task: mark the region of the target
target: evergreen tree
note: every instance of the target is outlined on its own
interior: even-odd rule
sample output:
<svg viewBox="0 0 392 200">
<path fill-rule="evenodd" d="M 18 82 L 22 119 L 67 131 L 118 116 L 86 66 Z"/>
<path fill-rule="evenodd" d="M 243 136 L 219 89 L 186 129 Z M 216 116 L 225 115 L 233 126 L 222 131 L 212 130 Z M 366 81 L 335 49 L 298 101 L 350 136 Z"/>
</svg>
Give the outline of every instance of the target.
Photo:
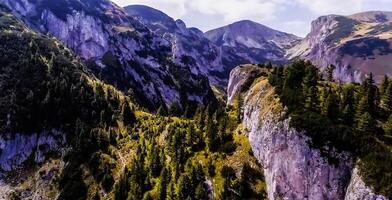
<svg viewBox="0 0 392 200">
<path fill-rule="evenodd" d="M 385 129 L 385 134 L 391 136 L 392 136 L 392 114 L 391 114 L 388 119 L 386 123 L 385 124 L 384 131 Z"/>
<path fill-rule="evenodd" d="M 241 173 L 239 187 L 240 185 L 239 191 L 241 198 L 244 198 L 249 199 L 252 192 L 253 192 L 250 184 L 249 181 L 253 179 L 252 175 L 250 173 L 253 169 L 250 167 L 248 163 L 245 163 L 242 169 Z"/>
<path fill-rule="evenodd" d="M 158 189 L 158 200 L 165 200 L 167 196 L 167 188 L 170 181 L 170 175 L 166 167 L 164 167 L 161 172 L 159 180 Z"/>
<path fill-rule="evenodd" d="M 376 123 L 372 116 L 367 112 L 365 112 L 361 117 L 358 122 L 358 129 L 362 131 L 370 133 L 374 131 L 375 127 L 375 123 Z"/>
<path fill-rule="evenodd" d="M 177 190 L 178 198 L 181 199 L 186 199 L 194 197 L 194 192 L 193 192 L 195 188 L 193 188 L 192 182 L 191 178 L 188 173 L 185 173 L 181 175 L 178 181 L 178 192 Z"/>
<path fill-rule="evenodd" d="M 311 86 L 308 90 L 307 94 L 306 95 L 305 104 L 305 108 L 311 111 L 318 111 L 318 107 L 320 103 L 319 100 L 318 94 L 318 90 L 316 86 Z"/>
<path fill-rule="evenodd" d="M 381 102 L 383 103 L 381 103 L 383 108 L 389 112 L 392 112 L 392 81 L 391 81 L 385 91 L 382 97 Z"/>
<path fill-rule="evenodd" d="M 385 75 L 380 85 L 380 90 L 379 88 L 380 92 L 380 95 L 383 96 L 387 89 L 389 85 L 390 81 L 388 76 L 386 75 Z"/>
<path fill-rule="evenodd" d="M 159 149 L 155 147 L 158 145 L 154 144 L 153 145 L 152 149 L 151 147 L 150 160 L 150 167 L 153 177 L 157 177 L 160 173 L 162 169 L 162 164 L 160 160 L 160 158 Z"/>
<path fill-rule="evenodd" d="M 354 89 L 352 85 L 349 86 L 344 88 L 342 98 L 339 106 L 341 110 L 343 122 L 348 125 L 350 125 L 353 123 L 355 114 L 355 100 Z"/>
<path fill-rule="evenodd" d="M 334 73 L 335 68 L 336 70 L 336 66 L 332 65 L 331 65 L 327 68 L 326 72 L 327 76 L 327 81 L 332 82 L 334 81 L 333 75 Z"/>
<path fill-rule="evenodd" d="M 122 105 L 121 111 L 121 115 L 123 119 L 123 121 L 126 125 L 130 125 L 131 124 L 136 120 L 134 114 L 131 109 L 128 102 L 125 101 Z"/>
<path fill-rule="evenodd" d="M 377 88 L 374 84 L 375 84 L 375 82 L 373 78 L 373 74 L 371 72 L 366 79 L 364 81 L 362 85 L 363 93 L 364 97 L 365 95 L 367 105 L 365 107 L 367 112 L 372 115 L 374 114 L 376 110 Z"/>
<path fill-rule="evenodd" d="M 330 91 L 328 96 L 324 103 L 322 111 L 322 113 L 330 119 L 332 120 L 336 120 L 338 116 L 339 113 L 338 108 L 338 103 L 336 95 L 331 91 Z"/>
</svg>

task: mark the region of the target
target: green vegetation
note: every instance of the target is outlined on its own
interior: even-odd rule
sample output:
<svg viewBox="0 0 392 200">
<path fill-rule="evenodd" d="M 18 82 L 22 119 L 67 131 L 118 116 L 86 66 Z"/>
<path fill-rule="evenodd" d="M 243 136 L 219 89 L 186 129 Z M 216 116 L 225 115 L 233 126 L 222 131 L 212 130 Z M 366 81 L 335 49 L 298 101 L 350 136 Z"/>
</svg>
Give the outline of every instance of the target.
<svg viewBox="0 0 392 200">
<path fill-rule="evenodd" d="M 261 168 L 254 157 L 250 154 L 251 148 L 245 136 L 240 134 L 236 129 L 238 125 L 235 110 L 213 110 L 209 107 L 204 109 L 200 107 L 192 119 L 170 117 L 154 116 L 147 114 L 140 115 L 131 133 L 119 136 L 119 145 L 125 145 L 133 142 L 135 146 L 132 157 L 124 169 L 119 180 L 114 187 L 114 199 L 206 199 L 210 196 L 220 199 L 249 199 L 254 198 L 261 199 L 266 198 L 265 189 Z"/>
<path fill-rule="evenodd" d="M 386 76 L 379 88 L 375 84 L 371 73 L 362 84 L 341 84 L 334 82 L 323 80 L 316 67 L 308 62 L 302 61 L 298 61 L 284 68 L 275 67 L 270 74 L 269 79 L 270 84 L 275 86 L 275 90 L 284 106 L 288 108 L 288 115 L 292 118 L 291 122 L 294 127 L 303 130 L 312 138 L 311 145 L 320 149 L 323 154 L 328 157 L 330 162 L 338 162 L 338 159 L 329 154 L 330 149 L 334 148 L 340 151 L 348 151 L 360 159 L 359 168 L 364 181 L 369 185 L 373 187 L 376 192 L 383 194 L 392 199 L 392 147 L 390 141 L 392 111 L 391 94 L 392 80 Z M 327 77 L 330 81 L 333 69 L 332 66 L 327 74 Z"/>
<path fill-rule="evenodd" d="M 63 159 L 66 164 L 53 184 L 59 191 L 58 199 L 207 199 L 211 196 L 220 199 L 266 198 L 265 187 L 261 168 L 251 153 L 251 148 L 246 138 L 238 128 L 237 107 L 230 110 L 220 109 L 212 100 L 212 105 L 205 108 L 186 107 L 184 113 L 178 104 L 168 109 L 161 107 L 155 116 L 141 112 L 134 112 L 134 106 L 131 100 L 113 87 L 105 84 L 95 78 L 70 50 L 64 47 L 55 39 L 37 34 L 27 29 L 4 8 L 0 6 L 0 64 L 0 127 L 0 133 L 16 133 L 29 134 L 57 128 L 66 134 L 70 149 Z M 184 116 L 182 118 L 164 117 L 168 115 Z"/>
</svg>

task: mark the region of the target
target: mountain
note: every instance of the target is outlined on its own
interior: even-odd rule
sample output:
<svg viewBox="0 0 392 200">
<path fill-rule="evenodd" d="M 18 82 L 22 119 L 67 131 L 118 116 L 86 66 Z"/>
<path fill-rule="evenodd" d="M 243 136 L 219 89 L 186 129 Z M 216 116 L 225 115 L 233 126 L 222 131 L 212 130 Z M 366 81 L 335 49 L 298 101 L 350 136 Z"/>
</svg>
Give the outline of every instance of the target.
<svg viewBox="0 0 392 200">
<path fill-rule="evenodd" d="M 299 58 L 308 59 L 318 66 L 324 71 L 331 64 L 337 66 L 333 76 L 338 80 L 345 81 L 354 81 L 358 82 L 364 79 L 365 75 L 372 72 L 379 82 L 385 74 L 392 75 L 392 65 L 390 64 L 392 59 L 392 50 L 391 46 L 392 40 L 392 12 L 366 12 L 348 16 L 330 15 L 321 17 L 312 22 L 312 30 L 302 42 L 288 51 L 288 58 L 292 59 Z"/>
<path fill-rule="evenodd" d="M 391 144 L 389 139 L 390 135 L 390 129 L 381 130 L 392 122 L 392 109 L 384 110 L 383 105 L 375 102 L 374 106 L 377 113 L 370 115 L 380 123 L 367 128 L 352 120 L 344 121 L 343 113 L 349 113 L 346 117 L 353 119 L 361 112 L 369 112 L 366 110 L 358 110 L 356 114 L 350 113 L 347 108 L 359 104 L 358 100 L 347 100 L 350 95 L 361 97 L 363 91 L 367 91 L 367 87 L 354 84 L 342 84 L 334 82 L 317 81 L 316 77 L 308 74 L 317 74 L 317 68 L 308 63 L 300 61 L 286 67 L 284 75 L 281 67 L 270 69 L 256 65 L 243 65 L 234 69 L 231 74 L 228 89 L 228 102 L 234 106 L 239 102 L 231 102 L 232 96 L 242 96 L 242 114 L 243 124 L 254 154 L 263 167 L 265 177 L 268 199 L 295 199 L 334 200 L 338 199 L 353 200 L 386 200 L 392 197 L 392 185 L 389 180 L 392 162 Z M 306 95 L 306 88 L 309 83 L 310 79 L 317 88 L 311 96 Z M 329 111 L 325 114 L 325 107 L 328 103 Z M 335 107 L 346 107 L 345 111 L 340 110 Z M 329 97 L 325 97 L 325 90 L 329 93 Z M 377 90 L 374 84 L 371 90 Z M 386 118 L 380 115 L 391 116 Z"/>
<path fill-rule="evenodd" d="M 123 9 L 106 0 L 66 0 L 56 1 L 48 0 L 26 1 L 0 0 L 0 3 L 7 5 L 10 9 L 30 27 L 43 33 L 53 35 L 74 51 L 83 59 L 85 64 L 100 78 L 122 90 L 135 98 L 139 104 L 153 110 L 157 110 L 161 105 L 166 109 L 177 105 L 181 106 L 189 104 L 206 104 L 215 100 L 207 78 L 196 71 L 186 64 L 173 62 L 170 42 L 151 31 L 137 20 L 127 15 Z"/>
<path fill-rule="evenodd" d="M 281 64 L 289 62 L 285 57 L 286 50 L 287 50 L 299 42 L 301 38 L 294 35 L 277 31 L 265 26 L 248 20 L 244 20 L 213 30 L 206 32 L 205 35 L 208 39 L 217 45 L 222 47 L 223 49 L 230 48 L 234 49 L 235 54 L 248 60 L 248 63 L 261 63 L 270 61 Z"/>
<path fill-rule="evenodd" d="M 173 59 L 175 63 L 184 64 L 191 66 L 192 70 L 197 71 L 204 75 L 208 76 L 210 81 L 212 84 L 221 88 L 226 88 L 229 73 L 234 67 L 240 64 L 248 63 L 250 61 L 240 56 L 233 53 L 233 49 L 223 49 L 210 41 L 204 36 L 203 32 L 196 28 L 187 28 L 185 23 L 181 20 L 175 20 L 164 13 L 151 7 L 140 5 L 132 5 L 124 8 L 127 13 L 140 21 L 155 33 L 160 35 L 169 41 L 172 45 Z"/>
<path fill-rule="evenodd" d="M 223 107 L 214 108 L 209 106 L 194 113 L 188 110 L 183 117 L 162 116 L 163 108 L 157 115 L 144 112 L 132 102 L 132 96 L 126 96 L 114 87 L 100 81 L 74 52 L 66 47 L 57 39 L 33 30 L 13 15 L 9 9 L 0 4 L 0 98 L 0 199 L 58 199 L 62 200 L 105 199 L 180 199 L 196 199 L 235 198 L 266 199 L 265 186 L 263 181 L 262 168 L 251 153 L 250 145 L 241 131 L 233 131 L 239 127 L 234 112 Z"/>
<path fill-rule="evenodd" d="M 94 174 L 95 178 L 88 172 L 94 168 L 88 161 L 94 154 L 99 158 L 104 155 L 103 150 L 109 147 L 108 139 L 110 134 L 114 135 L 121 126 L 123 131 L 129 131 L 126 127 L 131 126 L 136 121 L 131 100 L 112 86 L 105 84 L 95 77 L 72 51 L 61 44 L 61 42 L 50 36 L 46 36 L 32 30 L 12 15 L 9 9 L 0 4 L 0 63 L 0 103 L 0 199 L 81 199 L 91 185 L 99 185 L 102 180 L 102 175 L 107 176 L 111 174 L 111 170 L 101 171 L 101 175 Z M 112 184 L 112 178 L 105 178 Z M 109 159 L 114 162 L 112 157 L 105 156 Z M 111 129 L 111 134 L 105 131 Z M 89 180 L 88 185 L 83 181 Z M 19 174 L 14 177 L 13 173 Z"/>
</svg>

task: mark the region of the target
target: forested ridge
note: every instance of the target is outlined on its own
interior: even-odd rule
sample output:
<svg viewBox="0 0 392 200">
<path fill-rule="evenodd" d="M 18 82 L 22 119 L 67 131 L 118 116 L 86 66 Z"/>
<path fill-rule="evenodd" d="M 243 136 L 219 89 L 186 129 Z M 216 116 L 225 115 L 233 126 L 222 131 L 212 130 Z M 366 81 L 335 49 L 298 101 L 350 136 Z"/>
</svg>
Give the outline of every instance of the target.
<svg viewBox="0 0 392 200">
<path fill-rule="evenodd" d="M 70 147 L 64 156 L 52 155 L 54 159 L 58 158 L 64 160 L 66 164 L 59 175 L 51 183 L 52 189 L 59 192 L 57 198 L 63 199 L 206 199 L 213 197 L 222 199 L 265 198 L 265 184 L 263 180 L 262 169 L 252 154 L 250 146 L 239 124 L 235 108 L 221 108 L 214 103 L 210 106 L 198 108 L 196 112 L 190 113 L 195 108 L 186 108 L 183 113 L 175 104 L 171 109 L 160 108 L 155 116 L 141 111 L 137 111 L 131 99 L 114 88 L 99 81 L 81 62 L 72 52 L 51 36 L 44 36 L 31 31 L 9 13 L 6 8 L 0 6 L 0 64 L 0 94 L 0 133 L 26 134 L 39 133 L 45 130 L 57 129 L 65 133 Z M 9 199 L 18 199 L 20 194 L 16 192 L 10 195 Z M 182 117 L 172 117 L 173 114 Z"/>
<path fill-rule="evenodd" d="M 269 83 L 275 87 L 275 92 L 279 97 L 284 106 L 288 108 L 287 114 L 291 119 L 291 125 L 306 132 L 312 138 L 311 145 L 320 149 L 323 154 L 328 157 L 331 164 L 340 160 L 331 155 L 331 150 L 346 151 L 351 153 L 359 159 L 360 173 L 366 183 L 373 187 L 375 191 L 391 198 L 392 188 L 392 79 L 386 75 L 381 83 L 377 86 L 371 73 L 361 84 L 353 83 L 339 83 L 334 81 L 332 76 L 335 66 L 330 66 L 323 75 L 316 67 L 307 61 L 298 61 L 286 67 L 274 67 L 269 76 Z"/>
</svg>

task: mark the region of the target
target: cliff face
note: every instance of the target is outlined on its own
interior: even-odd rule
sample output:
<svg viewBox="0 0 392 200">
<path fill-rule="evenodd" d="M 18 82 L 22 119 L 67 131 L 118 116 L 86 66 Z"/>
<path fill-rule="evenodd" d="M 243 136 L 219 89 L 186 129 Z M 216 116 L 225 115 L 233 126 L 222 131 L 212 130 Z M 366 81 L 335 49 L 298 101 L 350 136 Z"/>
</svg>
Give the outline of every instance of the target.
<svg viewBox="0 0 392 200">
<path fill-rule="evenodd" d="M 60 153 L 65 146 L 66 142 L 65 134 L 59 131 L 55 130 L 45 131 L 38 134 L 36 133 L 28 135 L 24 134 L 0 134 L 0 170 L 7 171 L 11 171 L 19 167 L 25 163 L 28 159 L 32 158 L 35 163 L 43 163 L 45 160 L 47 155 L 51 153 Z"/>
<path fill-rule="evenodd" d="M 309 144 L 310 139 L 304 132 L 300 132 L 290 126 L 290 118 L 285 117 L 285 110 L 276 97 L 273 89 L 265 78 L 258 81 L 248 91 L 244 93 L 244 124 L 248 132 L 249 139 L 255 156 L 264 167 L 264 174 L 266 178 L 267 190 L 269 199 L 307 199 L 318 200 L 329 199 L 333 200 L 340 199 L 364 199 L 368 200 L 385 199 L 387 198 L 373 194 L 370 188 L 366 187 L 354 167 L 354 162 L 352 157 L 347 153 L 337 153 L 333 149 L 329 150 L 330 155 L 339 159 L 338 164 L 331 164 L 326 157 L 322 156 L 320 150 L 312 148 Z M 232 73 L 231 79 L 237 78 L 238 73 L 242 71 L 241 67 L 236 69 L 237 73 Z"/>
<path fill-rule="evenodd" d="M 156 109 L 161 105 L 168 107 L 174 104 L 184 105 L 189 102 L 200 104 L 205 104 L 214 98 L 207 79 L 197 71 L 193 71 L 189 66 L 179 63 L 175 63 L 170 60 L 172 56 L 171 45 L 167 40 L 153 33 L 146 27 L 138 21 L 127 15 L 123 9 L 106 0 L 91 1 L 65 0 L 58 1 L 44 0 L 31 1 L 27 0 L 16 1 L 12 0 L 0 0 L 0 3 L 7 5 L 13 12 L 29 26 L 43 33 L 49 33 L 60 40 L 79 55 L 98 77 L 126 92 L 131 89 L 140 104 L 152 109 Z"/>
<path fill-rule="evenodd" d="M 390 74 L 391 65 L 385 63 L 390 63 L 392 52 L 391 48 L 392 40 L 392 12 L 367 12 L 348 16 L 330 15 L 320 17 L 312 22 L 312 27 L 311 31 L 303 41 L 289 50 L 287 54 L 289 59 L 301 58 L 310 60 L 316 65 L 321 67 L 323 71 L 327 66 L 332 64 L 337 67 L 334 73 L 334 78 L 338 80 L 349 82 L 353 81 L 358 82 L 362 80 L 367 73 L 373 73 L 377 80 L 381 80 L 384 74 Z"/>
<path fill-rule="evenodd" d="M 230 79 L 228 85 L 227 94 L 229 94 L 227 102 L 228 105 L 232 105 L 234 103 L 236 95 L 240 94 L 240 93 L 249 89 L 255 80 L 256 78 L 260 77 L 263 72 L 263 69 L 256 67 L 252 65 L 243 65 L 240 67 L 238 67 L 232 70 L 230 74 Z"/>
</svg>

